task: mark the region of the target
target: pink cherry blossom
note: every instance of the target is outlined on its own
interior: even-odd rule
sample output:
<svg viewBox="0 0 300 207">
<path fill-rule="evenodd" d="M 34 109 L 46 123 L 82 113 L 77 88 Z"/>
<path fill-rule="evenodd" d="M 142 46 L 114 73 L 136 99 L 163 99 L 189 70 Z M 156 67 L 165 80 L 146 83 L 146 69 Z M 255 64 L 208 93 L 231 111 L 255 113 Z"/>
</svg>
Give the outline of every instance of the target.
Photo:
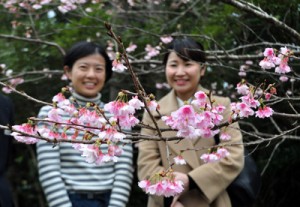
<svg viewBox="0 0 300 207">
<path fill-rule="evenodd" d="M 220 135 L 220 139 L 226 141 L 230 140 L 231 138 L 231 137 L 228 133 L 224 132 L 223 131 Z"/>
<path fill-rule="evenodd" d="M 120 61 L 116 59 L 115 59 L 112 64 L 113 66 L 112 70 L 116 72 L 120 72 L 118 73 L 124 72 L 124 70 L 127 70 L 127 67 L 123 65 L 124 64 Z"/>
<path fill-rule="evenodd" d="M 286 76 L 280 76 L 279 80 L 282 82 L 287 82 L 289 78 Z"/>
<path fill-rule="evenodd" d="M 82 145 L 80 149 L 81 152 L 82 150 L 82 154 L 81 156 L 85 157 L 86 162 L 89 163 L 95 163 L 98 157 L 99 149 L 97 146 L 93 145 Z"/>
<path fill-rule="evenodd" d="M 254 115 L 254 113 L 253 109 L 250 108 L 249 105 L 243 102 L 241 103 L 237 103 L 235 107 L 236 107 L 237 113 L 239 116 L 240 117 L 244 117 L 246 118 L 250 116 Z"/>
<path fill-rule="evenodd" d="M 282 63 L 277 67 L 275 68 L 275 72 L 281 74 L 289 73 L 291 70 L 291 69 L 286 63 Z"/>
<path fill-rule="evenodd" d="M 273 112 L 273 109 L 267 106 L 263 106 L 265 107 L 260 107 L 256 113 L 256 117 L 263 118 L 269 117 L 272 116 Z"/>
<path fill-rule="evenodd" d="M 149 101 L 147 103 L 147 107 L 148 107 L 150 111 L 154 111 L 159 107 L 158 103 L 154 100 Z"/>
<path fill-rule="evenodd" d="M 125 134 L 118 132 L 115 128 L 111 127 L 108 127 L 107 129 L 100 132 L 99 131 L 98 137 L 103 140 L 106 140 L 114 142 L 118 142 L 123 140 L 126 136 Z"/>
<path fill-rule="evenodd" d="M 210 153 L 212 154 L 202 154 L 200 158 L 202 160 L 203 160 L 204 163 L 209 163 L 216 162 L 220 160 L 220 157 L 214 153 Z"/>
<path fill-rule="evenodd" d="M 249 92 L 249 86 L 248 88 L 247 84 L 242 83 L 238 83 L 236 88 L 238 93 L 239 94 L 243 95 L 247 95 Z"/>
<path fill-rule="evenodd" d="M 185 165 L 186 163 L 186 162 L 183 158 L 183 157 L 179 155 L 175 157 L 174 156 L 174 160 L 175 164 L 180 165 Z"/>
<path fill-rule="evenodd" d="M 56 122 L 61 122 L 63 121 L 62 117 L 63 113 L 64 113 L 62 109 L 58 108 L 52 108 L 48 113 L 48 120 Z"/>
<path fill-rule="evenodd" d="M 179 180 L 162 180 L 157 182 L 153 184 L 151 184 L 151 181 L 147 180 L 143 180 L 138 183 L 139 187 L 143 189 L 147 194 L 154 195 L 169 197 L 171 196 L 175 196 L 182 192 L 183 190 L 183 182 Z"/>
<path fill-rule="evenodd" d="M 157 56 L 160 52 L 161 48 L 159 46 L 153 47 L 149 44 L 147 44 L 145 50 L 147 53 L 145 57 L 143 57 L 147 60 L 151 59 L 153 57 Z"/>
<path fill-rule="evenodd" d="M 134 107 L 134 109 L 138 110 L 143 109 L 141 108 L 145 106 L 143 102 L 140 101 L 136 95 L 135 97 L 134 97 L 130 100 L 129 100 L 128 104 L 133 107 Z"/>
<path fill-rule="evenodd" d="M 126 52 L 130 53 L 134 51 L 135 51 L 135 50 L 137 47 L 137 45 L 131 43 L 126 49 Z"/>
<path fill-rule="evenodd" d="M 217 150 L 216 154 L 217 154 L 220 159 L 224 158 L 229 156 L 230 154 L 227 149 L 223 147 L 219 147 Z"/>
<path fill-rule="evenodd" d="M 170 36 L 164 36 L 160 37 L 160 40 L 165 44 L 167 44 L 173 41 L 173 38 Z"/>
<path fill-rule="evenodd" d="M 16 125 L 12 126 L 13 131 L 14 130 L 21 131 L 19 132 L 12 132 L 11 135 L 18 141 L 27 144 L 34 144 L 38 142 L 39 140 L 39 139 L 31 137 L 26 135 L 22 135 L 20 132 L 23 132 L 30 135 L 34 135 L 36 134 L 36 130 L 35 129 L 32 125 L 28 124 L 23 124 L 21 125 Z"/>
<path fill-rule="evenodd" d="M 265 49 L 264 53 L 263 53 L 265 57 L 273 57 L 275 55 L 274 50 L 273 48 L 265 48 Z"/>
<path fill-rule="evenodd" d="M 193 104 L 199 107 L 204 107 L 207 103 L 207 97 L 206 93 L 202 91 L 197 91 L 199 92 L 196 92 L 194 96 L 197 99 L 193 101 L 192 100 L 192 104 Z"/>
<path fill-rule="evenodd" d="M 152 183 L 148 180 L 143 180 L 138 182 L 138 186 L 143 189 L 147 190 L 151 184 Z"/>
<path fill-rule="evenodd" d="M 268 100 L 271 98 L 272 94 L 270 93 L 266 93 L 265 95 L 265 99 Z"/>
<path fill-rule="evenodd" d="M 259 67 L 260 65 L 262 69 L 270 69 L 276 66 L 275 65 L 275 64 L 269 60 L 265 58 L 265 60 L 264 58 L 261 62 L 260 60 Z"/>
</svg>

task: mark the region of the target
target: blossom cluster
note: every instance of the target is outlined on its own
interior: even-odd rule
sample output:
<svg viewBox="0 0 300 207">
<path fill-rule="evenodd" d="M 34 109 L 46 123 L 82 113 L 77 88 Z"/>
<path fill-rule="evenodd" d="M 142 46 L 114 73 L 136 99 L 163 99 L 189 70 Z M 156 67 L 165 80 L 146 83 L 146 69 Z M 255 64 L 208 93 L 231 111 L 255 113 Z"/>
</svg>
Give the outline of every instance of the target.
<svg viewBox="0 0 300 207">
<path fill-rule="evenodd" d="M 263 118 L 270 117 L 273 113 L 273 109 L 270 107 L 263 104 L 263 99 L 268 100 L 270 99 L 272 95 L 276 93 L 276 89 L 272 86 L 270 86 L 268 90 L 261 90 L 260 88 L 256 88 L 252 86 L 249 87 L 246 81 L 244 80 L 243 80 L 239 83 L 238 83 L 236 88 L 238 93 L 243 96 L 240 97 L 240 102 L 231 103 L 231 108 L 233 112 L 232 117 L 232 119 L 241 118 L 247 118 L 254 115 L 259 118 Z"/>
<path fill-rule="evenodd" d="M 48 5 L 50 5 L 54 3 L 58 3 L 58 5 L 57 7 L 60 12 L 65 13 L 75 10 L 79 7 L 77 6 L 84 4 L 88 2 L 87 0 L 61 0 L 57 2 L 52 0 L 40 0 L 20 1 L 12 0 L 8 0 L 3 3 L 5 8 L 6 8 L 11 12 L 17 12 L 19 7 L 20 8 L 30 10 L 39 10 Z M 100 1 L 94 0 L 90 2 L 94 4 L 96 3 L 100 3 L 98 2 Z"/>
<path fill-rule="evenodd" d="M 183 186 L 183 182 L 180 180 L 175 180 L 173 174 L 170 172 L 166 173 L 161 173 L 157 174 L 151 179 L 142 180 L 138 182 L 138 186 L 142 189 L 148 194 L 153 195 L 162 196 L 162 195 L 166 197 L 175 196 L 179 194 L 184 190 Z M 155 180 L 152 183 L 151 180 Z"/>
<path fill-rule="evenodd" d="M 188 139 L 195 139 L 199 137 L 210 138 L 217 134 L 220 130 L 215 128 L 216 125 L 220 124 L 223 119 L 222 113 L 224 112 L 225 108 L 223 105 L 213 106 L 208 102 L 208 98 L 204 91 L 199 91 L 194 94 L 195 100 L 194 99 L 191 104 L 184 105 L 177 110 L 172 112 L 170 116 L 163 116 L 162 119 L 167 125 L 174 129 L 178 130 L 176 135 L 179 137 L 184 137 Z M 200 109 L 199 111 L 194 110 L 194 106 Z"/>
<path fill-rule="evenodd" d="M 289 73 L 291 70 L 291 69 L 288 65 L 289 56 L 292 54 L 290 50 L 285 47 L 282 47 L 278 53 L 278 55 L 276 54 L 276 50 L 272 48 L 266 48 L 264 52 L 264 59 L 260 61 L 259 65 L 260 65 L 262 69 L 270 69 L 275 67 L 275 72 L 281 74 Z"/>
<path fill-rule="evenodd" d="M 118 96 L 117 100 L 104 105 L 104 110 L 110 112 L 112 116 L 110 118 L 105 116 L 103 109 L 100 109 L 92 103 L 90 103 L 85 107 L 76 107 L 76 102 L 66 98 L 62 92 L 53 97 L 53 106 L 49 111 L 46 118 L 39 123 L 47 123 L 45 124 L 36 124 L 32 121 L 25 124 L 12 126 L 13 132 L 12 134 L 17 141 L 29 144 L 37 143 L 40 139 L 40 137 L 49 139 L 55 141 L 66 140 L 95 140 L 94 144 L 72 143 L 74 149 L 78 150 L 88 163 L 100 164 L 104 162 L 112 161 L 116 162 L 118 156 L 122 153 L 122 149 L 119 144 L 127 136 L 122 130 L 129 130 L 134 126 L 140 122 L 134 115 L 136 112 L 144 107 L 144 103 L 135 97 L 128 101 L 125 100 L 127 95 L 122 93 Z M 100 148 L 101 144 L 108 144 L 108 152 L 103 152 Z M 79 134 L 80 131 L 84 132 L 84 136 L 80 139 Z"/>
</svg>

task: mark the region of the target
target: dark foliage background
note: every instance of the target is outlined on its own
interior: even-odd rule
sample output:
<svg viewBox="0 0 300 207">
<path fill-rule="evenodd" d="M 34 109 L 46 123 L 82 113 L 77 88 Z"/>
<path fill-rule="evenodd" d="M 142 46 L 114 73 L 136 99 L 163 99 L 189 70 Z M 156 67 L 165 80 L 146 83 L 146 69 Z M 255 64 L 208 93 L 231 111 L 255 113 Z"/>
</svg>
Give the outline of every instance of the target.
<svg viewBox="0 0 300 207">
<path fill-rule="evenodd" d="M 130 7 L 126 1 L 117 1 L 111 0 L 88 6 L 94 10 L 91 14 L 83 15 L 79 10 L 63 15 L 56 9 L 50 6 L 37 14 L 29 13 L 23 10 L 17 15 L 8 13 L 6 9 L 0 6 L 0 64 L 4 63 L 16 73 L 23 72 L 41 71 L 46 68 L 54 73 L 50 77 L 47 72 L 41 75 L 25 74 L 25 84 L 19 85 L 17 89 L 41 100 L 50 102 L 53 96 L 67 83 L 61 80 L 62 58 L 61 52 L 57 47 L 47 44 L 24 41 L 12 37 L 24 37 L 25 31 L 32 30 L 32 38 L 55 43 L 64 49 L 79 40 L 90 40 L 99 42 L 105 45 L 111 40 L 104 26 L 105 21 L 111 23 L 115 32 L 122 37 L 125 46 L 132 42 L 138 45 L 137 51 L 132 55 L 133 60 L 143 59 L 145 53 L 144 48 L 146 44 L 159 45 L 159 37 L 166 34 L 178 35 L 183 34 L 192 36 L 204 44 L 208 51 L 228 50 L 241 46 L 233 53 L 237 55 L 257 54 L 273 43 L 299 46 L 299 42 L 278 27 L 251 14 L 215 0 L 191 1 L 187 4 L 174 4 L 181 1 L 166 0 L 158 5 L 151 4 L 146 1 L 137 1 L 136 7 Z M 257 145 L 246 146 L 251 151 L 262 174 L 262 186 L 256 207 L 280 207 L 284 206 L 295 207 L 299 205 L 300 173 L 300 151 L 299 132 L 294 132 L 294 139 L 278 139 Z M 27 145 L 14 142 L 14 153 L 8 175 L 11 181 L 17 207 L 43 207 L 47 205 L 38 180 L 34 145 Z M 205 77 L 201 83 L 206 87 L 221 95 L 228 96 L 235 100 L 234 92 L 235 85 L 242 79 L 238 74 L 239 68 L 246 60 L 212 59 L 208 61 L 208 69 Z M 300 28 L 300 2 L 296 0 L 252 0 L 253 4 L 258 5 L 265 11 L 299 32 Z M 161 43 L 162 50 L 160 55 L 156 58 L 157 62 L 140 64 L 133 61 L 132 65 L 147 92 L 155 94 L 157 99 L 163 96 L 168 90 L 155 88 L 155 84 L 165 82 L 163 68 L 160 61 L 165 49 Z M 285 91 L 293 88 L 293 95 L 299 95 L 299 80 L 284 84 L 278 81 L 278 76 L 274 75 L 262 74 L 258 66 L 259 59 L 253 59 L 253 64 L 247 74 L 247 80 L 255 84 L 263 82 L 270 83 L 276 83 L 278 95 L 285 95 Z M 17 124 L 26 122 L 27 117 L 36 116 L 41 105 L 16 94 L 12 93 L 10 97 L 15 103 L 15 119 Z M 103 96 L 105 101 L 113 100 L 120 89 L 134 90 L 129 74 L 114 74 L 114 75 L 103 91 Z M 253 124 L 261 133 L 274 134 L 279 132 L 272 120 L 261 120 L 254 118 L 247 121 L 243 119 L 240 124 L 242 129 L 248 132 L 254 132 Z M 128 207 L 146 206 L 147 196 L 137 187 L 137 179 L 135 175 L 130 201 Z M 279 111 L 294 113 L 299 110 L 299 101 L 278 103 L 273 107 Z M 274 117 L 274 121 L 280 126 L 282 131 L 298 125 L 298 120 L 284 117 Z M 295 73 L 299 73 L 300 68 L 299 61 L 295 60 L 291 64 Z M 11 21 L 17 21 L 19 25 L 15 30 L 11 26 Z M 252 136 L 244 135 L 245 142 L 256 139 Z M 46 17 L 49 11 L 55 12 L 56 16 L 52 18 Z M 7 81 L 3 73 L 0 77 L 0 81 Z M 289 108 L 287 104 L 293 104 L 295 111 Z M 135 159 L 139 151 L 135 150 Z M 254 45 L 247 47 L 242 47 L 246 45 Z"/>
</svg>

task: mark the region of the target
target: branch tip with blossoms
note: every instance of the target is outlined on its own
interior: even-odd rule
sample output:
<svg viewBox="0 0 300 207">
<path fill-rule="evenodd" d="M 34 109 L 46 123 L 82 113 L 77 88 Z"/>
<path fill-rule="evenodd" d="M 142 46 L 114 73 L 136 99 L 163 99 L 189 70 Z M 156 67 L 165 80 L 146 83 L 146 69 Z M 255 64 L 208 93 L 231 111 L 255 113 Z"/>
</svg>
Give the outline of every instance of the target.
<svg viewBox="0 0 300 207">
<path fill-rule="evenodd" d="M 156 173 L 152 178 L 143 180 L 139 182 L 138 181 L 138 186 L 142 189 L 148 194 L 151 195 L 164 196 L 166 197 L 175 196 L 179 194 L 184 190 L 183 185 L 184 185 L 182 181 L 180 180 L 175 180 L 175 176 L 173 175 L 173 171 L 172 169 L 168 169 L 168 170 L 160 172 L 161 173 Z"/>
</svg>

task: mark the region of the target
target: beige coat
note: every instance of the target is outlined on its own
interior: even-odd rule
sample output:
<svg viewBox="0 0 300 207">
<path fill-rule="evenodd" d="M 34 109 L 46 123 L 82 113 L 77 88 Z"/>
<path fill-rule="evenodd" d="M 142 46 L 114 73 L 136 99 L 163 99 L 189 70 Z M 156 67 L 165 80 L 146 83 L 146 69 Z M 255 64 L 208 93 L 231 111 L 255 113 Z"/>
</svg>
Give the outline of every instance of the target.
<svg viewBox="0 0 300 207">
<path fill-rule="evenodd" d="M 180 200 L 185 207 L 231 207 L 231 203 L 228 195 L 226 189 L 231 182 L 238 175 L 242 168 L 244 163 L 243 154 L 243 145 L 228 145 L 227 148 L 230 153 L 230 156 L 219 161 L 221 162 L 204 164 L 200 158 L 203 153 L 207 153 L 207 149 L 199 150 L 185 150 L 182 155 L 188 164 L 184 165 L 173 165 L 174 171 L 186 173 L 194 180 L 201 191 L 195 189 L 188 192 L 181 196 Z M 170 159 L 172 162 L 174 157 L 179 154 L 180 150 L 191 149 L 199 149 L 205 147 L 215 145 L 214 139 L 199 138 L 195 140 L 191 140 L 173 141 L 166 142 L 162 141 L 144 141 L 139 144 L 138 169 L 138 176 L 140 180 L 151 177 L 152 175 L 161 171 L 169 167 L 167 157 L 166 143 L 169 147 Z M 171 112 L 179 109 L 174 90 L 173 90 L 159 101 L 161 115 L 170 115 Z M 240 131 L 236 129 L 239 125 L 235 123 L 226 128 L 226 132 L 232 136 L 230 142 L 235 143 L 242 143 L 242 137 Z M 224 105 L 226 109 L 223 115 L 226 121 L 230 115 L 230 102 L 229 98 L 213 96 L 214 103 Z M 148 200 L 148 207 L 163 207 L 163 197 L 155 196 L 150 196 Z M 143 120 L 144 123 L 153 125 L 149 115 L 145 112 Z M 169 131 L 162 134 L 166 137 L 174 137 L 176 132 Z M 154 135 L 154 131 L 143 129 L 141 134 Z M 165 128 L 167 127 L 161 120 L 157 119 L 160 128 Z M 207 91 L 205 89 L 199 86 L 198 90 Z M 155 114 L 156 118 L 159 115 Z"/>
</svg>

